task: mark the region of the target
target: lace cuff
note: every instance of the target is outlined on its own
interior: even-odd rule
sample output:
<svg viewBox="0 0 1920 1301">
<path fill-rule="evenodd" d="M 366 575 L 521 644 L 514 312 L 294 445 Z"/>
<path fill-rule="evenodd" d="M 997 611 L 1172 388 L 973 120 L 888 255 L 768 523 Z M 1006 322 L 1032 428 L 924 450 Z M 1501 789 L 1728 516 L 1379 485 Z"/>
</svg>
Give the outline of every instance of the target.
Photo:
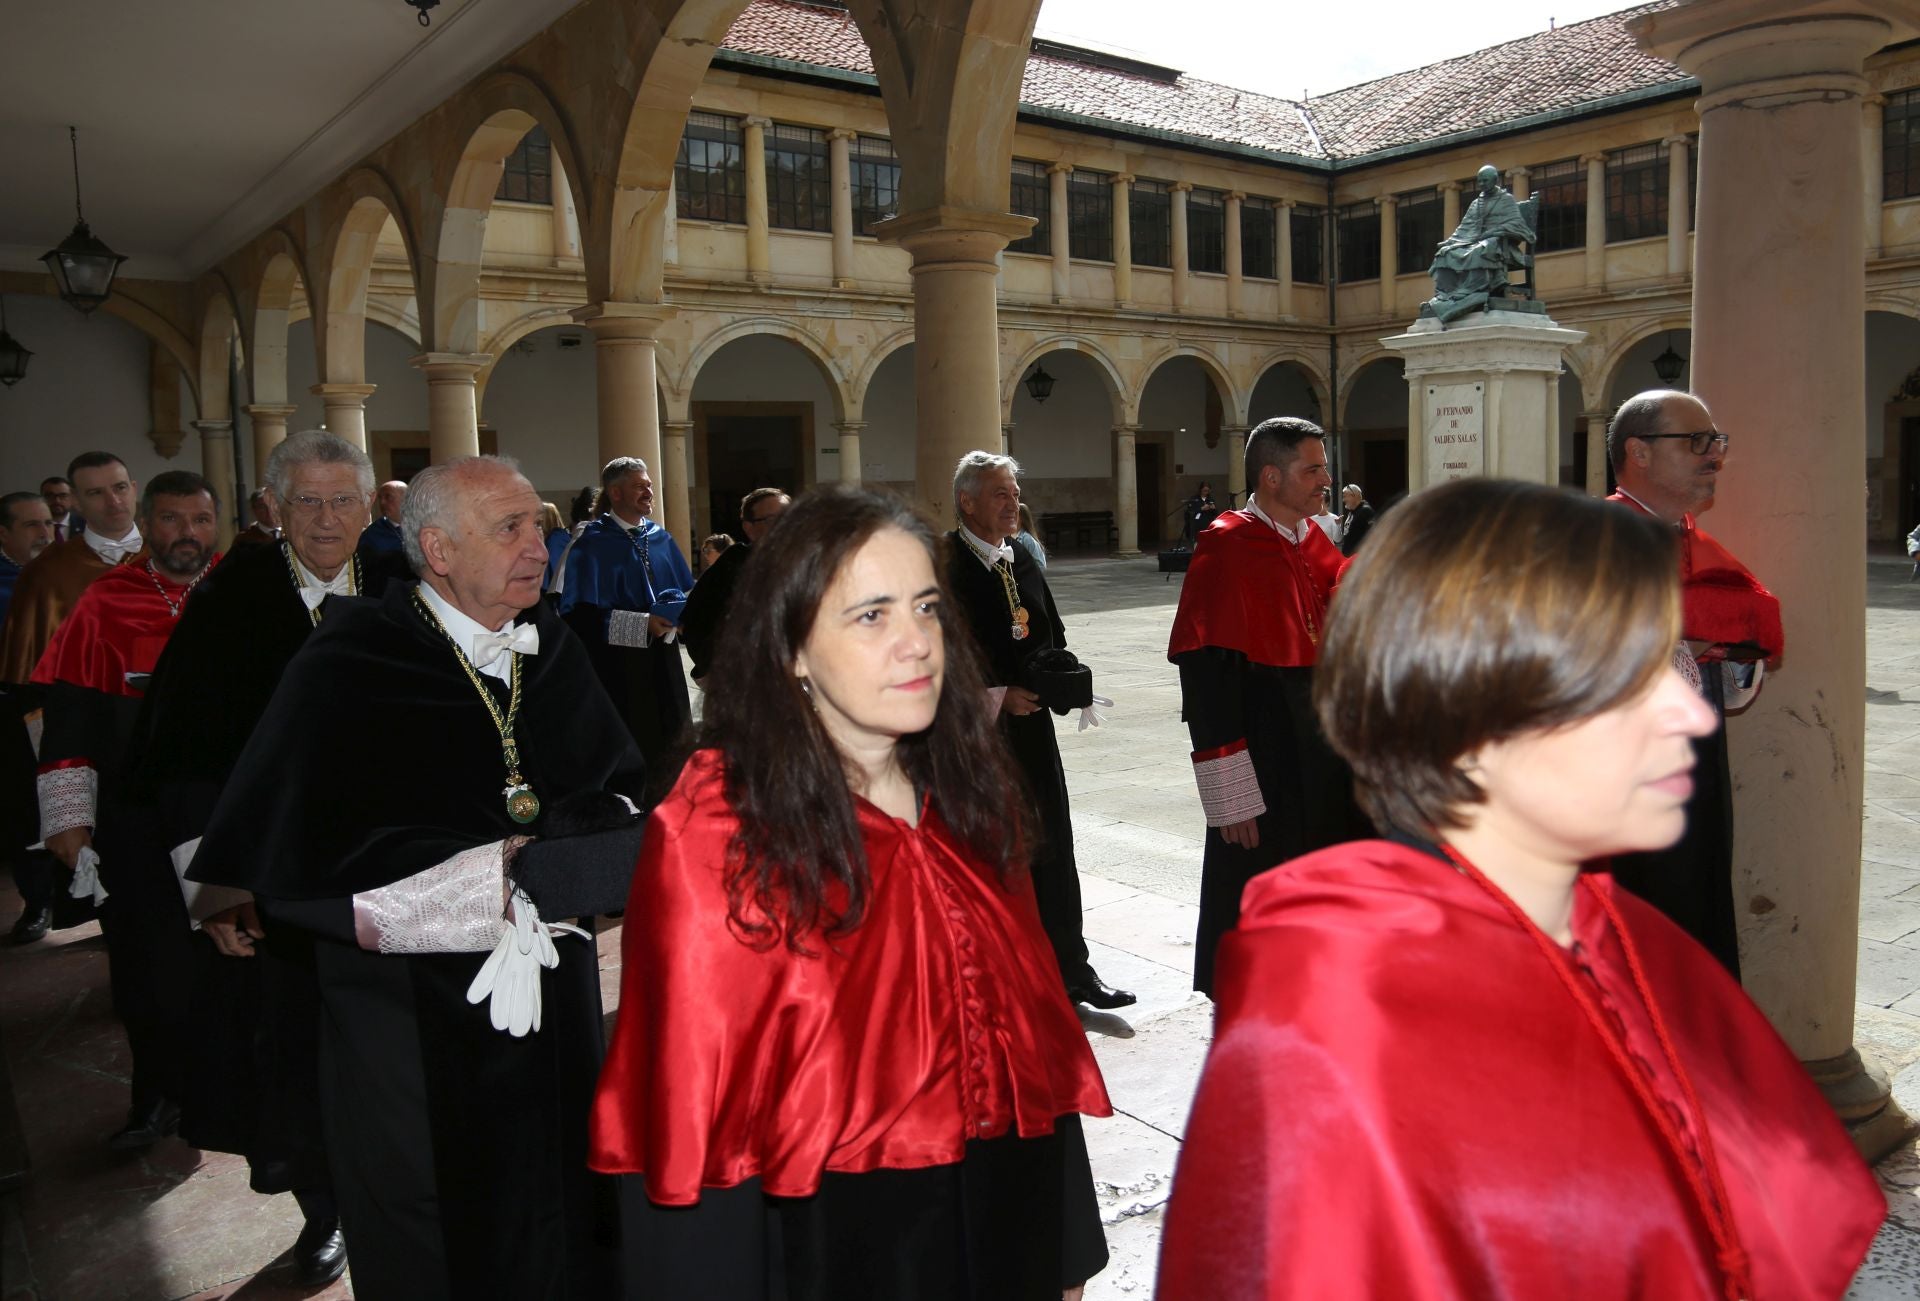
<svg viewBox="0 0 1920 1301">
<path fill-rule="evenodd" d="M 613 645 L 639 649 L 649 645 L 648 615 L 642 612 L 623 610 L 614 610 L 609 613 L 608 626 L 608 642 Z"/>
<path fill-rule="evenodd" d="M 494 949 L 500 938 L 505 906 L 504 840 L 470 849 L 407 879 L 353 896 L 355 936 L 360 948 L 390 954 L 485 952 Z"/>
<path fill-rule="evenodd" d="M 1257 817 L 1267 811 L 1253 764 L 1243 742 L 1235 742 L 1230 747 L 1194 754 L 1194 769 L 1208 826 L 1223 827 Z"/>
<path fill-rule="evenodd" d="M 98 774 L 91 766 L 80 765 L 55 768 L 38 774 L 36 782 L 42 840 L 65 831 L 94 825 L 98 791 Z"/>
</svg>

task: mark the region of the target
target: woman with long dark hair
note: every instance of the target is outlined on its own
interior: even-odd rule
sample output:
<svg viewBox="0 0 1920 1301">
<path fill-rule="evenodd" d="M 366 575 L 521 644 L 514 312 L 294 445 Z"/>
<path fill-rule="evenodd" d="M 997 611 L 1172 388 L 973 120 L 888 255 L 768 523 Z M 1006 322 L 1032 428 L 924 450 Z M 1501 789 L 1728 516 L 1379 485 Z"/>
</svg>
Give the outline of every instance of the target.
<svg viewBox="0 0 1920 1301">
<path fill-rule="evenodd" d="M 775 526 L 776 543 L 743 575 L 719 669 L 734 688 L 710 699 L 696 750 L 671 793 L 652 812 L 626 915 L 620 1011 L 592 1122 L 594 1168 L 640 1177 L 626 1192 L 630 1296 L 844 1300 L 1042 1301 L 1083 1282 L 1106 1262 L 1079 1116 L 1111 1114 L 1098 1069 L 1061 987 L 1024 871 L 1021 801 L 965 631 L 942 592 L 930 528 L 897 498 L 837 487 L 802 496 Z"/>
</svg>

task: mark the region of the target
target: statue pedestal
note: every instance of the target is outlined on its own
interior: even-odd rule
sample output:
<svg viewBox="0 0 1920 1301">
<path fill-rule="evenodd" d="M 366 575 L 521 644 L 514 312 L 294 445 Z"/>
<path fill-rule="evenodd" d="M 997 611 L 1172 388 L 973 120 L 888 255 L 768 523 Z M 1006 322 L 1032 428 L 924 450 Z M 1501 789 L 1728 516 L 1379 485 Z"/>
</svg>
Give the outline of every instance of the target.
<svg viewBox="0 0 1920 1301">
<path fill-rule="evenodd" d="M 1559 327 L 1537 307 L 1531 311 L 1478 311 L 1443 327 L 1432 319 L 1420 320 L 1407 332 L 1380 341 L 1403 355 L 1410 397 L 1408 478 L 1410 491 L 1470 475 L 1491 475 L 1554 485 L 1560 482 L 1559 383 L 1565 351 L 1586 338 L 1585 332 Z"/>
</svg>

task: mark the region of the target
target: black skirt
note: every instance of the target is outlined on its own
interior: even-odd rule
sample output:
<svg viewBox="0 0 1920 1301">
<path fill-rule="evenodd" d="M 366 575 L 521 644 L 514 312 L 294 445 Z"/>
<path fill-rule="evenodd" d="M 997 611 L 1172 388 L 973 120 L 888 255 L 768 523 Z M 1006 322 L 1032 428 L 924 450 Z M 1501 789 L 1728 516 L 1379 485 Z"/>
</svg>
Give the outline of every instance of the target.
<svg viewBox="0 0 1920 1301">
<path fill-rule="evenodd" d="M 920 1169 L 824 1174 L 818 1194 L 803 1198 L 767 1197 L 756 1178 L 730 1189 L 706 1188 L 695 1208 L 665 1208 L 647 1201 L 640 1177 L 622 1180 L 625 1296 L 633 1301 L 1053 1301 L 1106 1266 L 1107 1251 L 1079 1116 L 1058 1119 L 1054 1135 L 1031 1139 L 1008 1136 L 968 1143 L 960 1163 Z"/>
</svg>

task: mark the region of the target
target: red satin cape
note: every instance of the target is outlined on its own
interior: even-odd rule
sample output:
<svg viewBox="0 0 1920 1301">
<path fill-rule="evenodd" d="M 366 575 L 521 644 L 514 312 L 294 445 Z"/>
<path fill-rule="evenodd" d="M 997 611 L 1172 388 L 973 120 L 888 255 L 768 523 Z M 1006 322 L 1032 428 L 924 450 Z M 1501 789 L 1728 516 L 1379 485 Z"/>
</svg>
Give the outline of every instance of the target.
<svg viewBox="0 0 1920 1301">
<path fill-rule="evenodd" d="M 174 609 L 183 607 L 191 589 L 160 574 L 157 580 L 143 564 L 128 563 L 104 571 L 88 585 L 54 634 L 33 670 L 30 681 L 41 684 L 60 682 L 120 697 L 137 697 L 142 693 L 128 685 L 126 674 L 151 674 L 178 621 Z M 217 552 L 208 563 L 209 570 L 222 558 Z"/>
<path fill-rule="evenodd" d="M 1324 635 L 1327 608 L 1345 560 L 1319 527 L 1309 524 L 1305 541 L 1295 546 L 1270 525 L 1247 511 L 1226 511 L 1201 533 L 1189 564 L 1169 643 L 1168 658 L 1207 646 L 1243 653 L 1251 663 L 1272 667 L 1311 666 L 1317 662 L 1318 639 Z"/>
<path fill-rule="evenodd" d="M 1716 645 L 1758 645 L 1767 660 L 1777 659 L 1785 648 L 1780 601 L 1732 553 L 1698 525 L 1693 514 L 1685 514 L 1681 528 L 1681 569 L 1684 639 Z M 1607 499 L 1650 515 L 1640 503 L 1616 491 Z"/>
<path fill-rule="evenodd" d="M 757 1175 L 766 1194 L 799 1198 L 817 1191 L 822 1173 L 916 1168 L 957 1163 L 969 1138 L 1048 1135 L 1060 1114 L 1111 1115 L 1110 1104 L 1086 1038 L 1065 995 L 1025 876 L 1007 884 L 951 834 L 930 804 L 915 828 L 857 802 L 872 883 L 866 918 L 854 933 L 833 942 L 813 937 L 814 956 L 749 948 L 729 927 L 723 864 L 738 822 L 726 804 L 719 753 L 701 750 L 690 760 L 674 790 L 651 814 L 626 913 L 620 1007 L 593 1110 L 590 1164 L 604 1173 L 643 1173 L 649 1198 L 667 1206 L 694 1204 L 703 1186 L 730 1187 Z"/>
<path fill-rule="evenodd" d="M 1492 895 L 1447 864 L 1407 846 L 1368 840 L 1321 851 L 1259 876 L 1247 888 L 1239 927 L 1220 944 L 1216 1034 L 1190 1119 L 1169 1206 L 1157 1288 L 1162 1301 L 1339 1296 L 1405 1299 L 1590 1297 L 1721 1298 L 1724 1281 L 1705 1220 L 1678 1161 L 1607 1046 L 1535 941 Z M 1884 1197 L 1824 1100 L 1765 1018 L 1715 961 L 1660 914 L 1598 874 L 1578 890 L 1572 928 L 1583 958 L 1621 988 L 1625 948 L 1591 893 L 1607 892 L 1639 957 L 1681 1067 L 1690 1079 L 1725 1187 L 1732 1223 L 1759 1301 L 1840 1297 L 1887 1212 Z M 1631 1060 L 1647 1044 L 1621 1030 Z"/>
</svg>

